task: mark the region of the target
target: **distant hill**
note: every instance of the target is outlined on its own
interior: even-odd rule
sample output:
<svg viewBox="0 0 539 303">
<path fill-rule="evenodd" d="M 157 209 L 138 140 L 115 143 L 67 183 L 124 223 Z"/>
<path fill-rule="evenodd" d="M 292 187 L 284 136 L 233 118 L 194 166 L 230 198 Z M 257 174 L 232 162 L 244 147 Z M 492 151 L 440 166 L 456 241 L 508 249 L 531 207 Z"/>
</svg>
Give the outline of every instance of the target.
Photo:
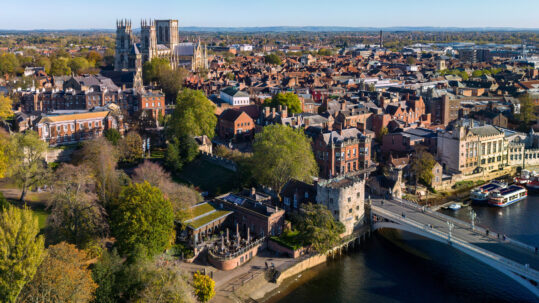
<svg viewBox="0 0 539 303">
<path fill-rule="evenodd" d="M 355 27 L 333 26 L 280 26 L 258 27 L 209 27 L 187 26 L 185 27 L 180 27 L 180 31 L 187 32 L 210 32 L 251 33 L 274 32 L 278 33 L 295 32 L 372 32 L 381 30 L 389 32 L 426 31 L 427 32 L 470 32 L 474 31 L 485 32 L 489 31 L 500 32 L 539 32 L 539 28 L 522 28 L 500 27 L 465 28 L 459 27 L 376 27 Z M 20 34 L 43 33 L 68 33 L 72 34 L 85 33 L 114 33 L 115 29 L 73 29 L 51 30 L 46 29 L 26 30 L 14 30 L 0 29 L 0 34 Z M 140 28 L 134 28 L 133 32 L 139 32 Z"/>
</svg>

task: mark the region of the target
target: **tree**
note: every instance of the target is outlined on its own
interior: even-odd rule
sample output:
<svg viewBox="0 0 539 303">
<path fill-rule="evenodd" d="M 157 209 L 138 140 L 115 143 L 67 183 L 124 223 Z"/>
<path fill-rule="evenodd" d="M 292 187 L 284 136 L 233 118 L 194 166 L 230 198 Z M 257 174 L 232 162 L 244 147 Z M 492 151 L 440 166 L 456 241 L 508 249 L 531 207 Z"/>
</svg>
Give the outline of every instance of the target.
<svg viewBox="0 0 539 303">
<path fill-rule="evenodd" d="M 122 174 L 115 169 L 118 161 L 117 151 L 111 143 L 106 138 L 96 138 L 96 139 L 85 141 L 81 150 L 76 156 L 75 163 L 78 164 L 86 163 L 92 170 L 92 174 L 96 182 L 96 190 L 101 202 L 106 208 L 109 204 L 120 192 L 122 183 Z"/>
<path fill-rule="evenodd" d="M 188 74 L 187 70 L 183 68 L 173 70 L 171 69 L 160 69 L 158 76 L 158 81 L 160 86 L 165 94 L 167 101 L 172 102 L 176 99 L 179 92 L 183 85 Z"/>
<path fill-rule="evenodd" d="M 72 72 L 74 72 L 76 74 L 80 74 L 88 69 L 90 66 L 89 61 L 82 57 L 74 57 L 76 58 L 72 58 L 69 62 L 69 66 Z"/>
<path fill-rule="evenodd" d="M 406 59 L 408 65 L 415 65 L 416 63 L 416 58 L 412 56 L 408 56 Z"/>
<path fill-rule="evenodd" d="M 93 300 L 97 285 L 93 280 L 89 269 L 88 256 L 83 250 L 78 250 L 74 245 L 63 242 L 56 245 L 49 246 L 47 250 L 47 255 L 39 267 L 36 274 L 31 282 L 27 283 L 21 293 L 21 302 L 89 302 Z"/>
<path fill-rule="evenodd" d="M 151 186 L 147 181 L 139 184 L 135 183 L 124 188 L 119 197 L 112 214 L 112 229 L 113 233 L 116 238 L 119 250 L 123 255 L 133 250 L 136 246 L 140 245 L 146 248 L 149 256 L 161 253 L 169 244 L 173 234 L 174 220 L 174 215 L 170 201 L 164 198 L 163 194 L 158 188 Z"/>
<path fill-rule="evenodd" d="M 92 279 L 98 284 L 98 288 L 96 289 L 94 302 L 99 303 L 112 303 L 119 302 L 120 290 L 121 288 L 119 276 L 123 269 L 122 259 L 115 249 L 111 252 L 105 251 L 100 257 L 98 262 L 94 266 L 92 270 Z"/>
<path fill-rule="evenodd" d="M 384 126 L 384 127 L 381 128 L 376 138 L 379 141 L 377 142 L 382 142 L 384 136 L 388 134 L 388 128 Z"/>
<path fill-rule="evenodd" d="M 0 122 L 4 122 L 9 119 L 13 116 L 12 103 L 13 103 L 10 97 L 0 94 Z"/>
<path fill-rule="evenodd" d="M 535 105 L 531 99 L 530 95 L 526 94 L 520 98 L 520 112 L 517 116 L 518 119 L 525 124 L 528 125 L 530 121 L 534 121 L 536 119 L 535 110 Z"/>
<path fill-rule="evenodd" d="M 90 168 L 85 165 L 76 166 L 69 164 L 64 164 L 55 171 L 55 180 L 51 199 L 48 204 L 51 209 L 51 214 L 48 218 L 49 226 L 51 230 L 51 238 L 58 242 L 66 241 L 84 249 L 95 238 L 107 235 L 108 231 L 108 225 L 106 219 L 106 213 L 103 207 L 97 200 L 97 196 L 94 192 L 95 185 L 95 181 L 92 177 Z"/>
<path fill-rule="evenodd" d="M 183 136 L 179 138 L 174 137 L 168 144 L 165 156 L 166 163 L 177 171 L 181 170 L 184 165 L 193 161 L 198 154 L 199 151 L 197 142 L 192 137 L 188 136 Z"/>
<path fill-rule="evenodd" d="M 203 92 L 198 90 L 184 89 L 178 96 L 176 102 L 176 106 L 169 122 L 168 133 L 169 137 L 175 137 L 180 138 L 184 136 L 188 136 L 192 137 L 205 135 L 209 137 L 210 139 L 214 137 L 215 129 L 217 123 L 217 119 L 214 113 L 215 106 L 211 101 L 207 99 Z"/>
<path fill-rule="evenodd" d="M 33 215 L 32 211 L 27 208 L 20 209 L 13 206 L 9 206 L 0 210 L 0 298 L 6 302 L 15 302 L 23 286 L 32 279 L 37 269 L 43 258 L 44 244 L 44 236 L 38 235 L 40 231 L 37 218 Z"/>
<path fill-rule="evenodd" d="M 330 56 L 332 55 L 332 51 L 330 49 L 322 48 L 318 51 L 318 55 L 323 56 Z"/>
<path fill-rule="evenodd" d="M 310 141 L 305 135 L 302 130 L 295 130 L 289 127 L 281 125 L 272 125 L 264 127 L 263 131 L 255 135 L 255 140 L 253 146 L 253 174 L 256 180 L 261 184 L 271 187 L 275 192 L 279 194 L 283 186 L 292 178 L 305 181 L 309 181 L 312 176 L 316 176 L 318 172 L 318 168 L 314 158 Z"/>
<path fill-rule="evenodd" d="M 17 69 L 20 65 L 19 61 L 15 55 L 11 53 L 4 53 L 0 55 L 0 75 L 4 75 L 6 74 L 13 75 Z"/>
<path fill-rule="evenodd" d="M 21 189 L 20 201 L 24 202 L 25 197 L 29 188 L 40 186 L 44 184 L 48 181 L 49 173 L 49 169 L 45 162 L 43 156 L 47 149 L 47 143 L 41 140 L 36 132 L 32 131 L 29 131 L 24 134 L 20 133 L 13 135 L 10 144 L 10 163 L 11 169 L 10 176 Z"/>
<path fill-rule="evenodd" d="M 71 74 L 71 70 L 68 64 L 69 59 L 62 57 L 58 58 L 55 58 L 51 60 L 51 68 L 50 73 L 54 76 L 58 76 L 69 75 Z"/>
<path fill-rule="evenodd" d="M 203 199 L 198 192 L 191 188 L 177 183 L 172 180 L 169 173 L 166 172 L 159 164 L 149 161 L 145 161 L 133 171 L 133 182 L 140 183 L 146 181 L 151 185 L 160 189 L 166 198 L 171 202 L 174 213 L 177 220 L 181 220 L 187 216 L 190 205 L 192 206 Z"/>
<path fill-rule="evenodd" d="M 4 178 L 5 176 L 8 172 L 11 165 L 10 160 L 10 139 L 9 135 L 5 130 L 1 129 L 0 130 L 0 178 Z"/>
<path fill-rule="evenodd" d="M 45 69 L 45 73 L 49 74 L 51 70 L 51 60 L 47 57 L 40 57 L 37 61 L 37 65 L 44 68 Z"/>
<path fill-rule="evenodd" d="M 163 58 L 155 58 L 143 64 L 143 80 L 145 84 L 150 84 L 148 83 L 158 81 L 160 72 L 163 70 L 169 70 L 170 68 L 170 63 L 167 59 Z"/>
<path fill-rule="evenodd" d="M 275 54 L 272 53 L 265 56 L 265 62 L 268 64 L 277 65 L 281 65 L 282 63 L 282 62 L 279 56 Z"/>
<path fill-rule="evenodd" d="M 300 231 L 300 237 L 304 243 L 310 243 L 315 250 L 320 253 L 324 253 L 336 245 L 340 240 L 340 236 L 345 230 L 343 224 L 335 220 L 333 216 L 327 207 L 321 204 L 307 204 L 303 209 L 296 224 L 296 228 Z"/>
<path fill-rule="evenodd" d="M 125 162 L 131 163 L 135 163 L 142 159 L 143 155 L 142 145 L 143 143 L 141 136 L 137 133 L 133 131 L 131 131 L 122 139 L 118 145 L 120 149 L 120 159 Z"/>
<path fill-rule="evenodd" d="M 416 148 L 414 156 L 412 158 L 410 169 L 414 176 L 416 185 L 420 181 L 425 185 L 430 186 L 432 182 L 433 175 L 432 170 L 436 162 L 432 154 L 427 151 L 425 147 L 419 145 Z"/>
<path fill-rule="evenodd" d="M 104 134 L 106 139 L 111 143 L 116 146 L 122 137 L 120 133 L 117 129 L 111 128 L 109 129 L 107 129 Z"/>
<path fill-rule="evenodd" d="M 195 294 L 199 302 L 207 302 L 212 299 L 215 294 L 215 282 L 209 276 L 201 274 L 197 270 L 193 277 L 193 285 L 195 290 Z"/>
<path fill-rule="evenodd" d="M 152 265 L 147 266 L 146 272 L 147 278 L 144 282 L 144 287 L 140 293 L 140 297 L 143 302 L 147 302 L 194 303 L 195 299 L 192 295 L 192 290 L 186 280 L 186 278 L 180 270 L 173 265 L 160 264 L 156 265 L 152 264 Z M 209 298 L 211 299 L 215 293 L 213 290 L 214 282 L 210 279 L 212 283 L 212 292 L 209 293 Z"/>
<path fill-rule="evenodd" d="M 300 113 L 302 112 L 302 107 L 301 102 L 296 94 L 289 92 L 285 93 L 279 93 L 272 98 L 268 105 L 277 108 L 279 105 L 286 106 L 289 112 L 293 114 Z"/>
</svg>

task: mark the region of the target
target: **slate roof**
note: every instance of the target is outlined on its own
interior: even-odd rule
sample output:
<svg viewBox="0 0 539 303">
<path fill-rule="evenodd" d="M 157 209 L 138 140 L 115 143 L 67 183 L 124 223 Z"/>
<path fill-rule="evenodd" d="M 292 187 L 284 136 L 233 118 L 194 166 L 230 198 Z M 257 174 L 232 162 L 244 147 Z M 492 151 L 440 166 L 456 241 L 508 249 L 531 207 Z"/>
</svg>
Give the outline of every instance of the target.
<svg viewBox="0 0 539 303">
<path fill-rule="evenodd" d="M 234 97 L 249 97 L 249 94 L 246 93 L 242 91 L 235 87 L 230 86 L 226 88 L 221 91 L 228 95 Z"/>
<path fill-rule="evenodd" d="M 328 132 L 323 134 L 323 139 L 326 144 L 334 144 L 342 142 L 351 139 L 364 137 L 362 133 L 356 128 L 348 128 L 350 129 L 345 129 L 341 131 L 341 134 L 335 131 Z"/>
<path fill-rule="evenodd" d="M 231 121 L 235 121 L 242 113 L 243 112 L 233 109 L 227 109 L 223 111 L 219 117 L 219 120 Z"/>
<path fill-rule="evenodd" d="M 499 129 L 491 125 L 484 125 L 486 126 L 475 127 L 470 129 L 471 132 L 476 135 L 481 137 L 488 136 L 493 136 L 498 135 L 502 133 Z"/>
</svg>

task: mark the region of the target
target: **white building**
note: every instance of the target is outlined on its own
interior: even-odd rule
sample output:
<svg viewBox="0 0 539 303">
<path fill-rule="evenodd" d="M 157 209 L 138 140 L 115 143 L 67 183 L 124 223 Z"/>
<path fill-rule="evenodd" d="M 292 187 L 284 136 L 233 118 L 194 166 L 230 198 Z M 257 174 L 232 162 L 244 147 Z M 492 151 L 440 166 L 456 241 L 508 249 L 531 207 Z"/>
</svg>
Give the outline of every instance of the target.
<svg viewBox="0 0 539 303">
<path fill-rule="evenodd" d="M 234 106 L 247 105 L 249 105 L 250 101 L 249 95 L 247 93 L 240 90 L 236 87 L 227 87 L 220 92 L 220 99 Z"/>
</svg>

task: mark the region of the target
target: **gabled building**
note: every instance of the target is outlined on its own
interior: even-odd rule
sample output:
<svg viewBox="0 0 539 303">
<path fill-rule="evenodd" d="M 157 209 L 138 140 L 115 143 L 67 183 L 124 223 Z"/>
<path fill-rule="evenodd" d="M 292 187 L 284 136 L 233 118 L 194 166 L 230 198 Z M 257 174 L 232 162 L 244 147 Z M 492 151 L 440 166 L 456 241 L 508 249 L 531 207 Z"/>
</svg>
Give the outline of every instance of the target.
<svg viewBox="0 0 539 303">
<path fill-rule="evenodd" d="M 249 94 L 240 90 L 238 89 L 240 88 L 230 86 L 224 89 L 220 92 L 220 99 L 229 104 L 235 106 L 249 105 L 250 101 Z"/>
<path fill-rule="evenodd" d="M 253 119 L 245 112 L 233 109 L 225 109 L 218 118 L 218 133 L 221 138 L 228 139 L 247 139 L 251 138 L 254 134 L 255 124 Z"/>
</svg>

